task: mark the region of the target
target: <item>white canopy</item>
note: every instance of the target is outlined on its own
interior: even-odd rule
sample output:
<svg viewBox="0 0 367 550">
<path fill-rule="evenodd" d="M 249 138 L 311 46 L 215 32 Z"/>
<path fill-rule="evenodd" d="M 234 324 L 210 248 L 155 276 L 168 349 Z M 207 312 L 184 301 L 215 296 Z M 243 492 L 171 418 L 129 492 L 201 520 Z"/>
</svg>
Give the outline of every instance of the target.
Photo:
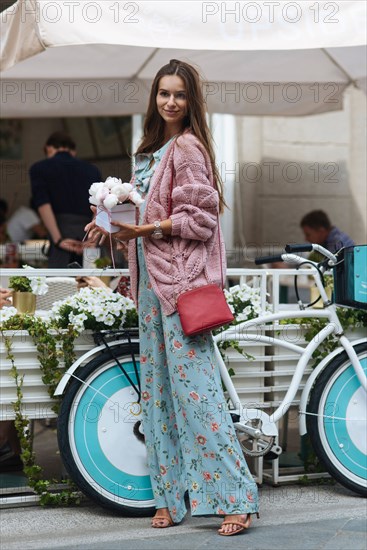
<svg viewBox="0 0 367 550">
<path fill-rule="evenodd" d="M 1 54 L 3 117 L 44 117 L 118 115 L 144 113 L 152 80 L 158 69 L 174 57 L 200 66 L 205 81 L 204 90 L 209 112 L 255 115 L 306 115 L 341 109 L 343 92 L 350 83 L 366 90 L 365 30 L 366 3 L 361 1 L 315 2 L 230 2 L 172 1 L 150 2 L 43 0 L 20 0 L 1 14 Z"/>
</svg>

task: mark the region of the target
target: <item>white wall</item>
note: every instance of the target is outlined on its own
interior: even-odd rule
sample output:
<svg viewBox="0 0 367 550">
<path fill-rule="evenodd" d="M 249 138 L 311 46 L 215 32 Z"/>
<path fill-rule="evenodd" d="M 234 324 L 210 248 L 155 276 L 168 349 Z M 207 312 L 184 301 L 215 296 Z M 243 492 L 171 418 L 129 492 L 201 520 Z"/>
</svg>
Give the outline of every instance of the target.
<svg viewBox="0 0 367 550">
<path fill-rule="evenodd" d="M 239 157 L 241 168 L 240 186 L 242 223 L 244 230 L 244 240 L 240 236 L 235 222 L 235 243 L 240 246 L 250 243 L 256 243 L 260 246 L 267 245 L 282 246 L 287 242 L 303 241 L 303 235 L 298 223 L 302 216 L 313 209 L 322 209 L 327 212 L 332 222 L 348 233 L 358 243 L 367 243 L 366 226 L 367 199 L 366 186 L 366 97 L 363 92 L 352 87 L 346 92 L 343 111 L 304 117 L 238 117 Z M 272 179 L 271 166 L 275 172 Z"/>
<path fill-rule="evenodd" d="M 349 157 L 350 187 L 353 199 L 352 204 L 351 234 L 354 236 L 357 243 L 362 244 L 367 242 L 367 225 L 366 220 L 367 214 L 367 175 L 366 170 L 367 162 L 366 155 L 367 147 L 366 124 L 366 108 L 367 100 L 366 95 L 355 90 L 351 93 L 350 102 L 351 109 L 350 120 L 350 138 Z"/>
</svg>

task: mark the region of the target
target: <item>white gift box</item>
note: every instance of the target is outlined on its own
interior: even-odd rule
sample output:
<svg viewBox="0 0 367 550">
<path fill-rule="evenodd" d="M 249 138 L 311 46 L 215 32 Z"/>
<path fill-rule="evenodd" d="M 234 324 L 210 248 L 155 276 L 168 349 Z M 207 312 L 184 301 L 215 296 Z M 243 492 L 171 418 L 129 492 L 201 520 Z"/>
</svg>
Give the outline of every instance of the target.
<svg viewBox="0 0 367 550">
<path fill-rule="evenodd" d="M 115 221 L 128 224 L 136 224 L 136 206 L 131 203 L 123 203 L 125 204 L 116 205 L 110 210 L 105 209 L 104 207 L 98 206 L 97 207 L 96 225 L 103 228 L 110 233 L 114 233 L 119 231 L 119 227 L 111 225 L 110 221 L 115 222 Z"/>
</svg>

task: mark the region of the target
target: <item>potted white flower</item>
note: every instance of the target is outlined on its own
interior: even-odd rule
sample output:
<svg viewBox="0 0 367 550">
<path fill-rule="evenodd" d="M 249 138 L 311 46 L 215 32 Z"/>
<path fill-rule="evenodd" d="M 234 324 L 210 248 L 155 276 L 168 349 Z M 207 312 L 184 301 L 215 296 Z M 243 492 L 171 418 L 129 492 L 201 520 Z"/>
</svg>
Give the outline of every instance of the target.
<svg viewBox="0 0 367 550">
<path fill-rule="evenodd" d="M 28 313 L 33 314 L 36 309 L 36 295 L 45 295 L 48 291 L 48 287 L 45 277 L 14 276 L 9 278 L 9 286 L 13 291 L 13 305 L 19 313 Z M 22 266 L 26 269 L 32 269 L 30 266 Z"/>
<path fill-rule="evenodd" d="M 235 318 L 232 324 L 238 324 L 244 321 L 247 321 L 255 318 L 262 313 L 261 302 L 261 293 L 260 288 L 255 288 L 251 287 L 245 283 L 240 284 L 242 285 L 236 285 L 229 288 L 229 290 L 224 289 L 224 293 L 228 304 Z M 265 313 L 270 313 L 272 309 L 270 304 L 266 302 L 265 305 Z"/>
<path fill-rule="evenodd" d="M 61 301 L 55 302 L 52 311 L 52 316 L 59 328 L 67 328 L 70 324 L 80 334 L 86 330 L 91 330 L 96 331 L 110 329 L 118 329 L 132 327 L 136 327 L 138 323 L 136 309 L 133 302 L 130 298 L 123 296 L 118 293 L 113 293 L 104 288 L 82 288 L 79 292 Z"/>
<path fill-rule="evenodd" d="M 108 177 L 105 182 L 96 182 L 92 184 L 89 190 L 90 197 L 89 202 L 97 207 L 96 224 L 110 233 L 118 232 L 119 228 L 110 224 L 111 222 L 118 221 L 122 223 L 135 224 L 136 207 L 142 204 L 143 200 L 138 192 L 134 190 L 130 183 L 122 183 L 121 179 L 114 177 Z"/>
</svg>

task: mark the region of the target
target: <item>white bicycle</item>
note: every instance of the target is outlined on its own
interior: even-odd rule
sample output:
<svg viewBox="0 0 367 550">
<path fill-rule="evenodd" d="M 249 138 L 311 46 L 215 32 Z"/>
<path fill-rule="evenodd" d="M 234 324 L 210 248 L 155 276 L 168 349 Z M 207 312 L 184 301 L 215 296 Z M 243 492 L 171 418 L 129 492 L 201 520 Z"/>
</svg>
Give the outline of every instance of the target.
<svg viewBox="0 0 367 550">
<path fill-rule="evenodd" d="M 241 447 L 245 455 L 276 458 L 283 451 L 275 442 L 278 435 L 277 423 L 287 411 L 295 396 L 308 363 L 314 351 L 330 334 L 336 334 L 341 346 L 325 358 L 309 376 L 300 401 L 300 435 L 309 433 L 316 453 L 331 475 L 344 486 L 363 496 L 367 496 L 367 339 L 350 342 L 343 333 L 335 305 L 330 303 L 323 285 L 323 273 L 334 267 L 337 302 L 366 310 L 367 264 L 367 245 L 345 249 L 334 255 L 318 245 L 287 245 L 285 254 L 275 258 L 259 258 L 257 264 L 281 260 L 301 266 L 308 264 L 316 282 L 324 306 L 322 310 L 308 310 L 300 303 L 301 312 L 292 310 L 260 316 L 256 319 L 233 326 L 214 337 L 214 341 L 237 339 L 268 343 L 290 349 L 300 355 L 290 386 L 281 404 L 270 416 L 262 410 L 243 407 L 217 346 L 216 353 L 221 375 L 231 401 L 227 414 L 231 414 Z M 103 506 L 127 515 L 152 515 L 155 507 L 146 460 L 146 453 L 141 423 L 139 345 L 138 332 L 131 331 L 103 332 L 95 335 L 96 346 L 77 360 L 64 375 L 54 395 L 64 395 L 58 420 L 58 435 L 60 452 L 67 471 L 82 492 Z M 308 344 L 305 348 L 286 341 L 247 331 L 247 328 L 283 319 L 324 317 L 329 322 Z M 293 252 L 316 250 L 326 256 L 323 263 L 310 262 Z"/>
</svg>

